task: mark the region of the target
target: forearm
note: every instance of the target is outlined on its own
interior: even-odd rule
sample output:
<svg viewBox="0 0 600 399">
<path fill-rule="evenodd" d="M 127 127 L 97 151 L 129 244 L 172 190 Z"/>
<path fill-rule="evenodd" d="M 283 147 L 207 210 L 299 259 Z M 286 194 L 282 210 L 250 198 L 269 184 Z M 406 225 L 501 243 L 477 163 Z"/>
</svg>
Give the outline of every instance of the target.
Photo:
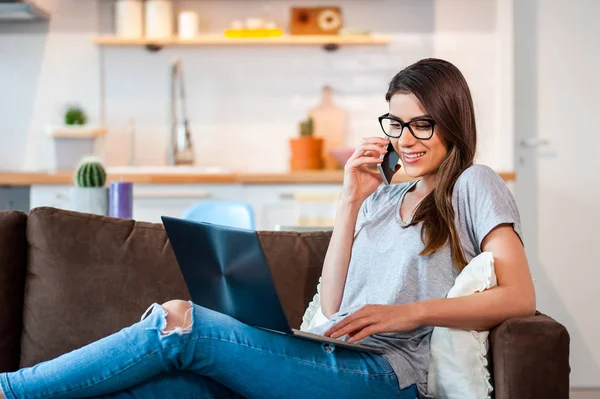
<svg viewBox="0 0 600 399">
<path fill-rule="evenodd" d="M 354 230 L 361 204 L 351 203 L 341 200 L 338 207 L 331 240 L 325 258 L 322 273 L 320 293 L 321 309 L 324 315 L 328 318 L 340 309 L 349 264 L 352 246 L 354 238 Z"/>
<path fill-rule="evenodd" d="M 511 287 L 496 287 L 485 291 L 471 295 L 455 298 L 446 298 L 423 301 L 415 303 L 419 308 L 420 325 L 437 326 L 478 331 L 490 329 L 510 318 L 515 317 L 533 315 L 535 311 L 535 297 L 531 298 L 519 290 Z"/>
</svg>

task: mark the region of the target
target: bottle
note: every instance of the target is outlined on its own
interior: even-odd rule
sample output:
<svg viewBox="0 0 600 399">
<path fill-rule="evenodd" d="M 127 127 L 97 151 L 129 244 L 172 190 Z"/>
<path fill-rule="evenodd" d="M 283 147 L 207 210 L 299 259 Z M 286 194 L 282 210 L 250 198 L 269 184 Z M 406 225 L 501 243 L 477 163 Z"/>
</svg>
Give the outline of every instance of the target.
<svg viewBox="0 0 600 399">
<path fill-rule="evenodd" d="M 171 38 L 173 35 L 173 20 L 174 16 L 173 11 L 173 4 L 171 0 L 146 0 L 145 11 L 145 36 L 148 38 Z"/>
</svg>

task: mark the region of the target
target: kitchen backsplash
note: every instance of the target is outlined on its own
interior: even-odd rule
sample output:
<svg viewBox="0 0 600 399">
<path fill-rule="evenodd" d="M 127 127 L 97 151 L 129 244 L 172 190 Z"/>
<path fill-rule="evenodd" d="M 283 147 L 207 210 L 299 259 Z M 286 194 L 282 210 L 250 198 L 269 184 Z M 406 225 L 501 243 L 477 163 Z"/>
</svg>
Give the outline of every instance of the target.
<svg viewBox="0 0 600 399">
<path fill-rule="evenodd" d="M 128 126 L 133 119 L 136 127 L 135 162 L 139 165 L 157 165 L 166 163 L 166 145 L 169 138 L 169 66 L 176 57 L 181 58 L 186 86 L 187 104 L 197 163 L 247 171 L 279 172 L 288 170 L 288 139 L 298 134 L 298 123 L 319 102 L 322 85 L 333 86 L 335 103 L 348 111 L 350 125 L 345 144 L 354 147 L 361 137 L 380 134 L 376 118 L 388 109 L 384 97 L 388 82 L 400 69 L 421 58 L 435 56 L 453 61 L 465 74 L 474 96 L 479 130 L 478 160 L 500 170 L 512 170 L 512 134 L 510 100 L 510 35 L 506 35 L 507 6 L 505 0 L 402 0 L 317 2 L 311 1 L 179 1 L 176 8 L 194 9 L 200 13 L 201 30 L 217 32 L 232 19 L 261 14 L 261 5 L 268 4 L 275 19 L 284 27 L 290 5 L 338 4 L 342 6 L 346 25 L 367 28 L 390 35 L 393 41 L 387 46 L 343 47 L 331 54 L 318 47 L 243 46 L 211 47 L 168 47 L 155 54 L 138 47 L 98 47 L 93 42 L 94 36 L 112 31 L 112 1 L 43 0 L 37 2 L 51 11 L 53 17 L 48 23 L 0 25 L 0 169 L 43 169 L 48 165 L 51 141 L 43 133 L 44 125 L 59 123 L 64 104 L 76 102 L 88 111 L 92 123 L 104 122 L 110 131 L 98 149 L 110 167 L 130 163 L 131 143 Z"/>
</svg>

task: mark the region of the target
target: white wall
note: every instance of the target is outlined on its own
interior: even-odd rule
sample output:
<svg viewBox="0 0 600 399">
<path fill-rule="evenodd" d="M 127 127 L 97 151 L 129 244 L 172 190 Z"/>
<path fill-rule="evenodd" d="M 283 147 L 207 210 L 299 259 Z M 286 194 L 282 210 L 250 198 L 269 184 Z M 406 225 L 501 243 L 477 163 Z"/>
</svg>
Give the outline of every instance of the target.
<svg viewBox="0 0 600 399">
<path fill-rule="evenodd" d="M 0 23 L 0 169 L 36 169 L 44 166 L 46 145 L 43 134 L 44 124 L 60 122 L 65 104 L 74 101 L 81 103 L 90 115 L 91 122 L 97 121 L 99 105 L 98 54 L 91 41 L 97 32 L 96 1 L 58 0 L 47 0 L 40 3 L 52 12 L 54 16 L 50 22 L 32 23 Z"/>
<path fill-rule="evenodd" d="M 599 272 L 595 250 L 598 244 L 600 219 L 600 180 L 598 174 L 600 159 L 596 154 L 600 142 L 594 119 L 600 108 L 600 47 L 598 43 L 600 32 L 597 16 L 600 12 L 600 3 L 594 0 L 578 0 L 572 3 L 561 0 L 515 0 L 515 143 L 518 177 L 515 188 L 522 217 L 527 255 L 536 282 L 537 308 L 565 325 L 570 335 L 571 386 L 579 388 L 600 387 L 600 343 L 598 339 L 600 316 L 597 299 Z M 522 139 L 537 139 L 545 141 L 549 144 L 538 148 L 525 148 L 519 144 Z"/>
<path fill-rule="evenodd" d="M 207 164 L 218 164 L 249 171 L 286 171 L 288 166 L 288 138 L 297 135 L 297 124 L 318 101 L 321 85 L 333 85 L 336 103 L 348 109 L 350 117 L 347 145 L 354 146 L 360 137 L 379 134 L 376 117 L 387 110 L 384 96 L 388 82 L 400 69 L 421 58 L 432 56 L 443 57 L 457 64 L 469 81 L 475 99 L 480 142 L 478 160 L 500 170 L 512 170 L 511 132 L 504 117 L 511 113 L 503 89 L 509 85 L 510 74 L 502 68 L 509 55 L 504 46 L 508 39 L 502 9 L 507 0 L 443 0 L 299 1 L 303 5 L 342 4 L 347 25 L 371 28 L 375 31 L 393 36 L 390 46 L 343 48 L 333 54 L 316 47 L 284 47 L 168 48 L 158 53 L 150 53 L 140 48 L 99 48 L 91 42 L 96 33 L 112 31 L 112 1 L 39 0 L 53 15 L 49 23 L 32 25 L 18 24 L 0 26 L 0 169 L 38 169 L 46 167 L 49 142 L 42 132 L 45 123 L 59 123 L 65 102 L 78 102 L 87 109 L 93 122 L 104 120 L 109 129 L 102 152 L 108 165 L 120 165 L 129 163 L 129 138 L 126 132 L 127 122 L 133 118 L 137 126 L 138 138 L 135 151 L 138 165 L 163 164 L 168 136 L 169 64 L 176 57 L 182 58 L 187 86 L 188 104 L 197 162 Z M 178 1 L 178 7 L 200 11 L 203 31 L 219 32 L 232 19 L 261 13 L 261 4 L 270 3 L 272 14 L 280 24 L 286 26 L 289 4 L 284 1 Z"/>
<path fill-rule="evenodd" d="M 541 148 L 538 162 L 540 270 L 547 285 L 546 293 L 554 296 L 544 309 L 566 325 L 571 336 L 571 382 L 574 387 L 600 387 L 600 313 L 598 309 L 598 285 L 600 270 L 595 250 L 599 243 L 600 210 L 597 206 L 600 202 L 600 158 L 597 154 L 600 142 L 595 120 L 600 110 L 600 26 L 597 19 L 600 14 L 600 2 L 593 0 L 578 0 L 574 4 L 558 0 L 538 0 L 538 115 L 539 137 L 549 140 L 549 147 Z"/>
</svg>

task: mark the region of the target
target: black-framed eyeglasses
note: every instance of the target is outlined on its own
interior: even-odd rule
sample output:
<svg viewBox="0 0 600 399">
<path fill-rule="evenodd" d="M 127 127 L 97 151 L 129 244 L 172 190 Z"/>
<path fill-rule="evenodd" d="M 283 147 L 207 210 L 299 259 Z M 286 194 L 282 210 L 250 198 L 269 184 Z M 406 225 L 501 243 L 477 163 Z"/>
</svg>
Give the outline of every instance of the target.
<svg viewBox="0 0 600 399">
<path fill-rule="evenodd" d="M 425 117 L 418 117 L 408 122 L 404 122 L 398 118 L 387 113 L 378 118 L 381 127 L 386 136 L 393 138 L 400 138 L 406 126 L 415 139 L 424 140 L 428 140 L 433 136 L 435 123 L 433 119 Z"/>
</svg>

